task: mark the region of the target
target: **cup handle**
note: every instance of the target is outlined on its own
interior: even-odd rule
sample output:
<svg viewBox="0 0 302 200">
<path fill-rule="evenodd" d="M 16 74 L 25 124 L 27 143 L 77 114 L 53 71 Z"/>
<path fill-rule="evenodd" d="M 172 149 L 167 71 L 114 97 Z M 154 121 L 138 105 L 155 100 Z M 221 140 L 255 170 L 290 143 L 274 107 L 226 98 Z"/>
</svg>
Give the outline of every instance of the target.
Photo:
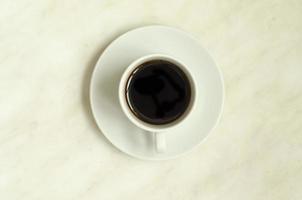
<svg viewBox="0 0 302 200">
<path fill-rule="evenodd" d="M 154 133 L 155 139 L 155 144 L 156 150 L 158 153 L 162 153 L 165 152 L 166 148 L 166 144 L 165 133 L 161 132 L 156 132 Z"/>
</svg>

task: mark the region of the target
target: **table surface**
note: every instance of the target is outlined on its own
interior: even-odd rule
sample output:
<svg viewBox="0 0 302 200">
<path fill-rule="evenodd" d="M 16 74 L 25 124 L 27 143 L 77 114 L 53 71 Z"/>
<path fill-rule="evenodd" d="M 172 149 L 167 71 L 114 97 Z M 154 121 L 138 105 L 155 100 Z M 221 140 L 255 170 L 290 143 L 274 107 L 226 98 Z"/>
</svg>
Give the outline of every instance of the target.
<svg viewBox="0 0 302 200">
<path fill-rule="evenodd" d="M 257 1 L 239 0 L 222 1 L 214 0 L 145 0 L 141 1 L 127 0 L 90 0 L 86 1 L 72 0 L 46 0 L 42 1 L 28 0 L 0 0 L 0 199 L 45 200 L 90 200 L 97 199 L 110 200 L 123 199 L 168 200 L 187 200 L 192 199 L 223 200 L 302 200 L 302 194 L 302 4 L 301 0 L 276 1 L 270 0 Z M 223 72 L 226 86 L 226 97 L 224 113 L 218 126 L 203 144 L 185 156 L 172 160 L 157 162 L 143 161 L 125 155 L 112 146 L 97 128 L 93 120 L 89 106 L 88 87 L 92 71 L 98 57 L 109 42 L 120 34 L 133 28 L 151 24 L 161 24 L 177 27 L 194 35 L 207 49 Z"/>
</svg>

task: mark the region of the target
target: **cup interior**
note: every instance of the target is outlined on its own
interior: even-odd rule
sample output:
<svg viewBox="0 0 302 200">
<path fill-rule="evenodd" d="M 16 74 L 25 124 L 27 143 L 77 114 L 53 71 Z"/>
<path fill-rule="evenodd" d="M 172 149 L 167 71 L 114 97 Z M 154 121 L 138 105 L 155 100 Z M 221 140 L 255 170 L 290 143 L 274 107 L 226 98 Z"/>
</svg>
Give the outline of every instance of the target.
<svg viewBox="0 0 302 200">
<path fill-rule="evenodd" d="M 153 55 L 148 55 L 140 58 L 131 63 L 126 69 L 123 74 L 120 80 L 119 87 L 119 101 L 123 111 L 129 120 L 137 126 L 147 131 L 153 132 L 157 132 L 166 130 L 166 129 L 174 127 L 180 124 L 184 121 L 191 112 L 194 106 L 196 99 L 196 87 L 195 82 L 191 74 L 186 66 L 177 60 L 170 56 L 166 55 L 156 54 L 151 54 Z M 141 65 L 150 61 L 154 61 L 155 60 L 161 60 L 166 61 L 175 65 L 183 72 L 188 80 L 190 88 L 190 99 L 188 105 L 182 115 L 173 121 L 169 123 L 163 124 L 152 124 L 145 121 L 139 118 L 133 111 L 127 97 L 127 89 L 129 85 L 129 80 L 134 72 L 139 69 Z"/>
</svg>

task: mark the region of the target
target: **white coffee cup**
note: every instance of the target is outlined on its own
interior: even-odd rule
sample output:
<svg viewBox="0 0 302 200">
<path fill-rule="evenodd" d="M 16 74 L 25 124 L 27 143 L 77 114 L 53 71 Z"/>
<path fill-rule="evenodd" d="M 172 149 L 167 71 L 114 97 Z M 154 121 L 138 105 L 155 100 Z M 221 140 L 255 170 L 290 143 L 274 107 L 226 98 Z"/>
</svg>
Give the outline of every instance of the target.
<svg viewBox="0 0 302 200">
<path fill-rule="evenodd" d="M 188 116 L 192 111 L 194 107 L 196 100 L 197 96 L 196 91 L 196 83 L 193 78 L 192 74 L 191 74 L 186 66 L 172 57 L 167 55 L 159 54 L 152 54 L 150 55 L 144 56 L 136 60 L 129 65 L 124 72 L 120 80 L 119 87 L 119 101 L 123 111 L 129 120 L 138 127 L 142 129 L 147 133 L 152 133 L 155 137 L 155 145 L 157 152 L 161 153 L 165 151 L 167 147 L 166 148 L 165 132 L 168 129 L 173 128 L 180 125 Z M 134 71 L 140 66 L 144 63 L 153 60 L 162 60 L 167 61 L 177 66 L 184 72 L 186 76 L 189 81 L 191 89 L 191 96 L 189 104 L 187 108 L 183 114 L 178 118 L 174 121 L 170 123 L 158 125 L 151 124 L 141 120 L 135 115 L 129 106 L 126 95 L 127 86 L 129 79 Z"/>
</svg>

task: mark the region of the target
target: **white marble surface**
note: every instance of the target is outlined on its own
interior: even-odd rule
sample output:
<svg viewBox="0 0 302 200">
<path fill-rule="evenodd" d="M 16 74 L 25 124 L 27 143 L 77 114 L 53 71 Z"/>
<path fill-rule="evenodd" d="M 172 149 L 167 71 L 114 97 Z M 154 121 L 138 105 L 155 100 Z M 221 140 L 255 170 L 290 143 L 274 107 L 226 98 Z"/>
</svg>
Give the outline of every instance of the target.
<svg viewBox="0 0 302 200">
<path fill-rule="evenodd" d="M 86 1 L 68 0 L 46 0 L 42 1 L 30 0 L 0 0 L 0 199 L 5 200 L 54 200 L 87 200 L 99 199 L 106 200 L 126 199 L 165 200 L 169 199 L 178 200 L 200 199 L 215 200 L 302 200 L 302 12 L 302 0 L 265 0 L 261 1 L 237 0 L 226 1 L 210 0 L 147 0 L 143 1 L 125 0 L 90 0 Z M 224 114 L 218 127 L 204 144 L 185 156 L 172 160 L 160 162 L 150 162 L 134 159 L 116 150 L 104 137 L 96 127 L 89 110 L 88 93 L 88 85 L 91 73 L 97 58 L 108 43 L 119 34 L 132 28 L 155 23 L 175 26 L 193 34 L 209 51 L 223 71 L 226 85 L 226 98 Z"/>
</svg>

